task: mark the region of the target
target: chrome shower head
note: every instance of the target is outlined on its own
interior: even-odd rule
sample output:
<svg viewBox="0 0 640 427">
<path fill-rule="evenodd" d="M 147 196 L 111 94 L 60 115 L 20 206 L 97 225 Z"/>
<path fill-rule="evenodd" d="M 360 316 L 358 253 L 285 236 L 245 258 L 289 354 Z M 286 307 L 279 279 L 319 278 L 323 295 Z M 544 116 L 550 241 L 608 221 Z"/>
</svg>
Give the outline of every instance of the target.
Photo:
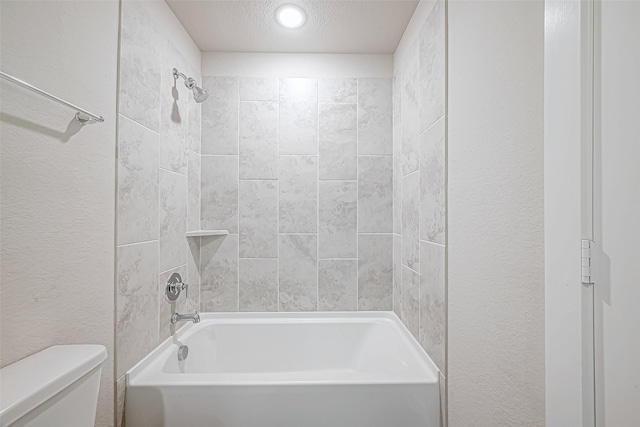
<svg viewBox="0 0 640 427">
<path fill-rule="evenodd" d="M 187 76 L 182 73 L 178 72 L 177 68 L 173 68 L 173 73 L 174 79 L 181 77 L 185 80 L 185 86 L 191 90 L 194 95 L 194 99 L 197 103 L 201 103 L 205 101 L 209 96 L 208 92 L 204 89 L 198 86 L 196 82 L 193 78 Z"/>
<path fill-rule="evenodd" d="M 195 85 L 190 89 L 192 89 L 196 103 L 201 103 L 205 101 L 209 96 L 208 92 L 204 89 L 203 89 L 196 85 Z"/>
</svg>

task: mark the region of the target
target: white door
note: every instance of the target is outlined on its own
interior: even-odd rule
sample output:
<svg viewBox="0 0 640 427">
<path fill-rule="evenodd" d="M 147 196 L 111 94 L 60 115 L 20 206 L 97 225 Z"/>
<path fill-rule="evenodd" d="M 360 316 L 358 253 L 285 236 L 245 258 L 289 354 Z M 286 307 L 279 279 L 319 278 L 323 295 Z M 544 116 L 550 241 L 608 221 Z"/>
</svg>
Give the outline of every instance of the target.
<svg viewBox="0 0 640 427">
<path fill-rule="evenodd" d="M 605 0 L 595 4 L 594 46 L 594 116 L 593 189 L 594 193 L 593 216 L 593 228 L 598 254 L 595 263 L 594 310 L 596 427 L 640 427 L 640 0 Z"/>
</svg>

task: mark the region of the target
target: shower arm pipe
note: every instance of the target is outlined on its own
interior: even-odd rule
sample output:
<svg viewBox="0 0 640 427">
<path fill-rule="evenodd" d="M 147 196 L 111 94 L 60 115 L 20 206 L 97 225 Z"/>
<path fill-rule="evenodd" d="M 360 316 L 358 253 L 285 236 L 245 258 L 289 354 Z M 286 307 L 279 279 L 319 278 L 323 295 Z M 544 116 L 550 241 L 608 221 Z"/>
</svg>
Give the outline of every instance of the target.
<svg viewBox="0 0 640 427">
<path fill-rule="evenodd" d="M 4 72 L 0 71 L 0 77 L 29 90 L 36 93 L 76 111 L 75 117 L 77 121 L 83 125 L 87 124 L 100 123 L 105 122 L 103 117 L 90 112 L 73 104 L 47 92 L 32 85 L 24 81 L 10 75 Z"/>
<path fill-rule="evenodd" d="M 180 77 L 184 79 L 185 86 L 191 90 L 192 86 L 196 84 L 194 80 L 183 73 L 179 72 L 176 68 L 173 68 L 172 72 L 175 79 L 179 78 Z"/>
</svg>

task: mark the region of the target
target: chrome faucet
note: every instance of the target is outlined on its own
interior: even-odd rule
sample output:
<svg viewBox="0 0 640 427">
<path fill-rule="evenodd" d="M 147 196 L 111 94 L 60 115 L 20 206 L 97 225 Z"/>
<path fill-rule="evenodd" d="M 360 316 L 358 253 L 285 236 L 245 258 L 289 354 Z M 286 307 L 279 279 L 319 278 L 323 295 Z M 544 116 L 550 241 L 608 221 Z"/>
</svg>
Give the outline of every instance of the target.
<svg viewBox="0 0 640 427">
<path fill-rule="evenodd" d="M 200 321 L 200 317 L 197 311 L 193 314 L 185 314 L 173 313 L 170 320 L 171 324 L 175 324 L 181 321 L 186 320 L 190 321 L 194 323 L 199 323 Z"/>
</svg>

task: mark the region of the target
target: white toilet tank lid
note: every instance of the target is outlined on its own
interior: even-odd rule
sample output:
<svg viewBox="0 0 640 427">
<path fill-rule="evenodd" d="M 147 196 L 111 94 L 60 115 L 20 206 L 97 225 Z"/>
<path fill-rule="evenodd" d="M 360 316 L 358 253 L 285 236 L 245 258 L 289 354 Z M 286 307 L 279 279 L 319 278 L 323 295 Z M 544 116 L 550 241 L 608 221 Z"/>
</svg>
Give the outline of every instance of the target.
<svg viewBox="0 0 640 427">
<path fill-rule="evenodd" d="M 15 421 L 67 387 L 95 368 L 101 365 L 107 356 L 106 348 L 101 345 L 57 345 L 48 348 L 19 361 L 0 369 L 0 424 L 5 425 Z"/>
</svg>

